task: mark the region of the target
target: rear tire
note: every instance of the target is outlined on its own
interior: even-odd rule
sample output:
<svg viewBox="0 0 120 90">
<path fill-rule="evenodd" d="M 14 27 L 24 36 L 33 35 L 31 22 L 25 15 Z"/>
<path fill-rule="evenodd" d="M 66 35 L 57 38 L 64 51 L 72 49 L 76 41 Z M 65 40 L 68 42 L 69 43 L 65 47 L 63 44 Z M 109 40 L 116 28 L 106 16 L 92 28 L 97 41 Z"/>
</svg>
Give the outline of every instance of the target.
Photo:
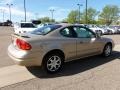
<svg viewBox="0 0 120 90">
<path fill-rule="evenodd" d="M 63 56 L 58 53 L 59 54 L 55 53 L 52 53 L 54 54 L 50 54 L 46 56 L 45 57 L 43 62 L 43 66 L 44 70 L 48 72 L 49 73 L 55 73 L 59 71 L 59 69 L 60 71 L 63 66 L 64 58 L 62 57 Z"/>
</svg>

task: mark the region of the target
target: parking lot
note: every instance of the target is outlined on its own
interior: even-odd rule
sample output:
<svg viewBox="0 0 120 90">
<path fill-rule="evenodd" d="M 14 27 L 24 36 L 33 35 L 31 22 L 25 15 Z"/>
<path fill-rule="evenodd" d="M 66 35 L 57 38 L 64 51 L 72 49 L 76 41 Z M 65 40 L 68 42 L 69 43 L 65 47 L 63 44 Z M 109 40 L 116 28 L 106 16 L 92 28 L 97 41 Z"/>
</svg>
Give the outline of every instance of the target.
<svg viewBox="0 0 120 90">
<path fill-rule="evenodd" d="M 14 64 L 13 60 L 10 59 L 7 54 L 7 48 L 11 41 L 11 36 L 9 36 L 13 33 L 13 29 L 10 27 L 0 27 L 0 53 L 0 90 L 69 90 L 67 89 L 72 90 L 120 90 L 120 45 L 120 35 L 106 35 L 102 36 L 105 37 L 112 38 L 115 42 L 116 47 L 115 48 L 113 54 L 109 58 L 105 58 L 98 56 L 91 57 L 79 60 L 74 61 L 67 63 L 62 71 L 58 73 L 53 75 L 47 74 L 38 67 L 31 67 L 25 68 L 27 67 L 18 66 Z"/>
</svg>

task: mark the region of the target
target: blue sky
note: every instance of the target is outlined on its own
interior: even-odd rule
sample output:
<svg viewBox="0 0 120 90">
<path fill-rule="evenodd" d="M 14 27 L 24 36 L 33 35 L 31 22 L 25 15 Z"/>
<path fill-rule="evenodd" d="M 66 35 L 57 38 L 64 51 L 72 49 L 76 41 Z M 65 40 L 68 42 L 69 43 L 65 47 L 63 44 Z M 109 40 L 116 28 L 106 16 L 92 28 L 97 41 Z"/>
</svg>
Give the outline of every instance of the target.
<svg viewBox="0 0 120 90">
<path fill-rule="evenodd" d="M 72 10 L 78 9 L 77 3 L 83 4 L 82 8 L 81 6 L 81 10 L 82 12 L 84 8 L 85 10 L 85 0 L 26 0 L 27 15 L 27 19 L 29 22 L 29 20 L 38 18 L 42 17 L 47 16 L 51 17 L 51 14 L 49 10 L 51 9 L 55 9 L 54 16 L 54 17 L 57 21 L 61 21 L 63 19 L 67 17 L 68 13 Z M 13 5 L 11 9 L 12 13 L 12 20 L 15 22 L 19 21 L 24 20 L 24 16 L 23 1 L 25 0 L 0 0 L 0 9 L 4 9 L 5 11 L 5 20 L 8 19 L 9 19 L 9 15 L 8 6 L 7 8 L 6 3 L 12 3 Z M 99 11 L 101 11 L 104 6 L 107 5 L 118 5 L 120 8 L 120 0 L 88 0 L 88 7 L 91 7 L 97 9 Z M 0 21 L 2 21 L 3 20 L 1 11 L 0 13 Z"/>
</svg>

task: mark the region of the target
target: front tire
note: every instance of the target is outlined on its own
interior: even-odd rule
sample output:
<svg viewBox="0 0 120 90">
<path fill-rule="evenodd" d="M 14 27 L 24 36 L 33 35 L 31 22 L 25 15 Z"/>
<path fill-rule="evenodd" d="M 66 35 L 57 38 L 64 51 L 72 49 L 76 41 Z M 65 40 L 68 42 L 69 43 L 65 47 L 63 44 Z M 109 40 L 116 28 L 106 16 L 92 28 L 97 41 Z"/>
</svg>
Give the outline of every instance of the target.
<svg viewBox="0 0 120 90">
<path fill-rule="evenodd" d="M 110 44 L 106 44 L 103 51 L 102 55 L 105 57 L 107 57 L 111 55 L 112 51 L 112 45 Z"/>
<path fill-rule="evenodd" d="M 47 71 L 49 73 L 55 73 L 59 71 L 59 69 L 60 71 L 63 66 L 63 60 L 64 62 L 62 55 L 56 53 L 55 55 L 54 53 L 46 56 L 45 56 L 43 64 L 43 66 L 46 72 Z"/>
</svg>

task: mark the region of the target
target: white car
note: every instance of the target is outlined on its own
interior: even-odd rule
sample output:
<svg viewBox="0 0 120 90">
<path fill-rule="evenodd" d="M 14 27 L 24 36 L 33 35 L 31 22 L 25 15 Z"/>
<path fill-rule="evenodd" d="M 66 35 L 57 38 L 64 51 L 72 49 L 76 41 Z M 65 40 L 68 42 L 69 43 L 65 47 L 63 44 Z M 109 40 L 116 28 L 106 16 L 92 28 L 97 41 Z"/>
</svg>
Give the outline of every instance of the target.
<svg viewBox="0 0 120 90">
<path fill-rule="evenodd" d="M 97 33 L 97 32 L 101 34 L 101 35 L 104 34 L 105 34 L 105 30 L 104 29 L 99 27 L 95 25 L 88 25 L 88 29 L 89 27 L 93 32 Z"/>
<path fill-rule="evenodd" d="M 14 31 L 16 34 L 29 32 L 34 30 L 38 28 L 32 23 L 30 22 L 20 22 L 22 23 L 18 23 L 17 25 L 14 25 Z"/>
<path fill-rule="evenodd" d="M 50 23 L 46 23 L 44 24 L 40 24 L 36 26 L 39 28 L 41 28 L 48 25 L 54 25 Z"/>
<path fill-rule="evenodd" d="M 109 31 L 109 34 L 115 34 L 116 32 L 116 30 L 112 28 L 108 27 L 105 28 Z"/>
</svg>

